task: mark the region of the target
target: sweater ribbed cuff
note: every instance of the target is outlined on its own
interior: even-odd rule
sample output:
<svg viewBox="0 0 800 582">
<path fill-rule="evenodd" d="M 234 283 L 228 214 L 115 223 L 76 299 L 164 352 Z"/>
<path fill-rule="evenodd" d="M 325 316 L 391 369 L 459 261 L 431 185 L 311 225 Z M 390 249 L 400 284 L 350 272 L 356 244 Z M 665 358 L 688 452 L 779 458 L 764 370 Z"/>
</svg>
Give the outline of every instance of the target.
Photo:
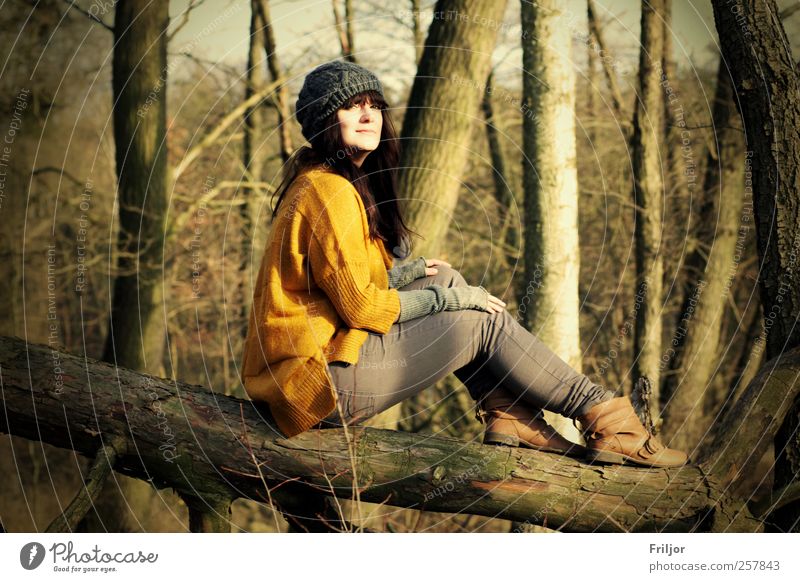
<svg viewBox="0 0 800 582">
<path fill-rule="evenodd" d="M 417 279 L 425 276 L 425 271 L 427 267 L 425 257 L 421 256 L 415 260 L 393 268 L 387 271 L 389 283 L 389 288 L 401 288 Z"/>
<path fill-rule="evenodd" d="M 438 285 L 431 285 L 423 289 L 404 291 L 398 291 L 400 298 L 400 314 L 395 323 L 401 323 L 408 320 L 439 312 L 444 310 L 446 305 L 446 298 L 443 287 Z"/>
</svg>

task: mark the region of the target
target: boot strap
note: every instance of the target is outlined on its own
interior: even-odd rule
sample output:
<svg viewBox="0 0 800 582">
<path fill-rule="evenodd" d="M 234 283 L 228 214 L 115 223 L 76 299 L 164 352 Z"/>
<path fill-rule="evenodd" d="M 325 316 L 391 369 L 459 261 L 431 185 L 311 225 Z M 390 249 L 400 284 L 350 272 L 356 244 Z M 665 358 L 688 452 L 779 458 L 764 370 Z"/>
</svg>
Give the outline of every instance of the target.
<svg viewBox="0 0 800 582">
<path fill-rule="evenodd" d="M 642 448 L 644 448 L 649 454 L 648 456 L 655 454 L 662 450 L 664 447 L 657 438 L 650 434 L 648 434 L 648 437 L 644 444 Z"/>
</svg>

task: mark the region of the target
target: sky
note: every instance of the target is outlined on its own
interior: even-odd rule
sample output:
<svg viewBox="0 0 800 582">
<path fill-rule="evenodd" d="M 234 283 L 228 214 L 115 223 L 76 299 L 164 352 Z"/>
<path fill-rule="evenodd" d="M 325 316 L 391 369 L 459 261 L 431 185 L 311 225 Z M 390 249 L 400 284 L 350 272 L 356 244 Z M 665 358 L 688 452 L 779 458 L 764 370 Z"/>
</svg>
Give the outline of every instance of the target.
<svg viewBox="0 0 800 582">
<path fill-rule="evenodd" d="M 403 22 L 410 23 L 410 1 L 353 0 L 356 13 L 355 31 L 357 56 L 360 62 L 378 74 L 390 94 L 401 92 L 411 85 L 415 71 L 413 43 L 410 26 L 403 26 Z M 274 0 L 269 3 L 282 67 L 296 72 L 290 86 L 300 85 L 306 72 L 318 64 L 339 56 L 339 46 L 333 23 L 331 0 Z M 250 11 L 250 0 L 208 0 L 193 12 L 188 24 L 180 30 L 170 50 L 178 51 L 187 46 L 195 56 L 244 69 L 248 46 Z M 718 57 L 716 32 L 709 0 L 673 0 L 673 42 L 678 68 L 715 69 Z M 638 60 L 640 0 L 595 0 L 607 43 L 631 74 L 635 74 Z M 519 74 L 521 59 L 519 44 L 519 1 L 510 0 L 504 21 L 498 26 L 501 40 L 494 56 L 495 61 L 503 60 L 495 77 L 502 80 L 504 67 L 508 75 Z M 576 36 L 586 32 L 586 0 L 568 0 L 564 3 L 568 22 Z M 174 26 L 190 0 L 173 0 L 169 5 Z M 423 25 L 431 22 L 434 2 L 423 0 Z M 585 54 L 574 54 L 576 61 L 584 63 Z M 786 6 L 791 0 L 780 0 L 778 6 Z"/>
</svg>

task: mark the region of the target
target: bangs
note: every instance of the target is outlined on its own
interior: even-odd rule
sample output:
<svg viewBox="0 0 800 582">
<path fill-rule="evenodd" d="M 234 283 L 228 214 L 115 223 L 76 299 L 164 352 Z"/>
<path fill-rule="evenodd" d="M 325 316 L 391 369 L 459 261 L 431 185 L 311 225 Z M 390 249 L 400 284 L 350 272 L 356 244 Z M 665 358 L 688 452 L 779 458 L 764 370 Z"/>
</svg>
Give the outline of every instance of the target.
<svg viewBox="0 0 800 582">
<path fill-rule="evenodd" d="M 365 100 L 369 99 L 370 102 L 377 105 L 382 109 L 386 109 L 388 105 L 378 91 L 370 90 L 355 95 L 347 100 L 342 107 L 345 108 L 355 105 L 361 105 Z"/>
</svg>

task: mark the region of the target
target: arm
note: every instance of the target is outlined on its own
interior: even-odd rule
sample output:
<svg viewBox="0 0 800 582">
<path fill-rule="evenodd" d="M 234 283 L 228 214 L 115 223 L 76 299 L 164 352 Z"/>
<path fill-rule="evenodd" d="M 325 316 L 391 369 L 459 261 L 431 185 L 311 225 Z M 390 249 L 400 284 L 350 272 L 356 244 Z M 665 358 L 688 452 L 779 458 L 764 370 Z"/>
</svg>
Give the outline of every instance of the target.
<svg viewBox="0 0 800 582">
<path fill-rule="evenodd" d="M 415 260 L 393 268 L 387 271 L 389 282 L 389 288 L 400 288 L 422 277 L 426 276 L 425 272 L 427 263 L 425 257 L 420 256 Z"/>
<path fill-rule="evenodd" d="M 431 284 L 423 289 L 417 290 L 399 291 L 400 303 L 400 314 L 395 322 L 400 323 L 408 320 L 442 311 L 451 311 L 467 309 L 473 309 L 488 311 L 488 291 L 481 286 L 444 287 L 437 284 Z"/>
</svg>

